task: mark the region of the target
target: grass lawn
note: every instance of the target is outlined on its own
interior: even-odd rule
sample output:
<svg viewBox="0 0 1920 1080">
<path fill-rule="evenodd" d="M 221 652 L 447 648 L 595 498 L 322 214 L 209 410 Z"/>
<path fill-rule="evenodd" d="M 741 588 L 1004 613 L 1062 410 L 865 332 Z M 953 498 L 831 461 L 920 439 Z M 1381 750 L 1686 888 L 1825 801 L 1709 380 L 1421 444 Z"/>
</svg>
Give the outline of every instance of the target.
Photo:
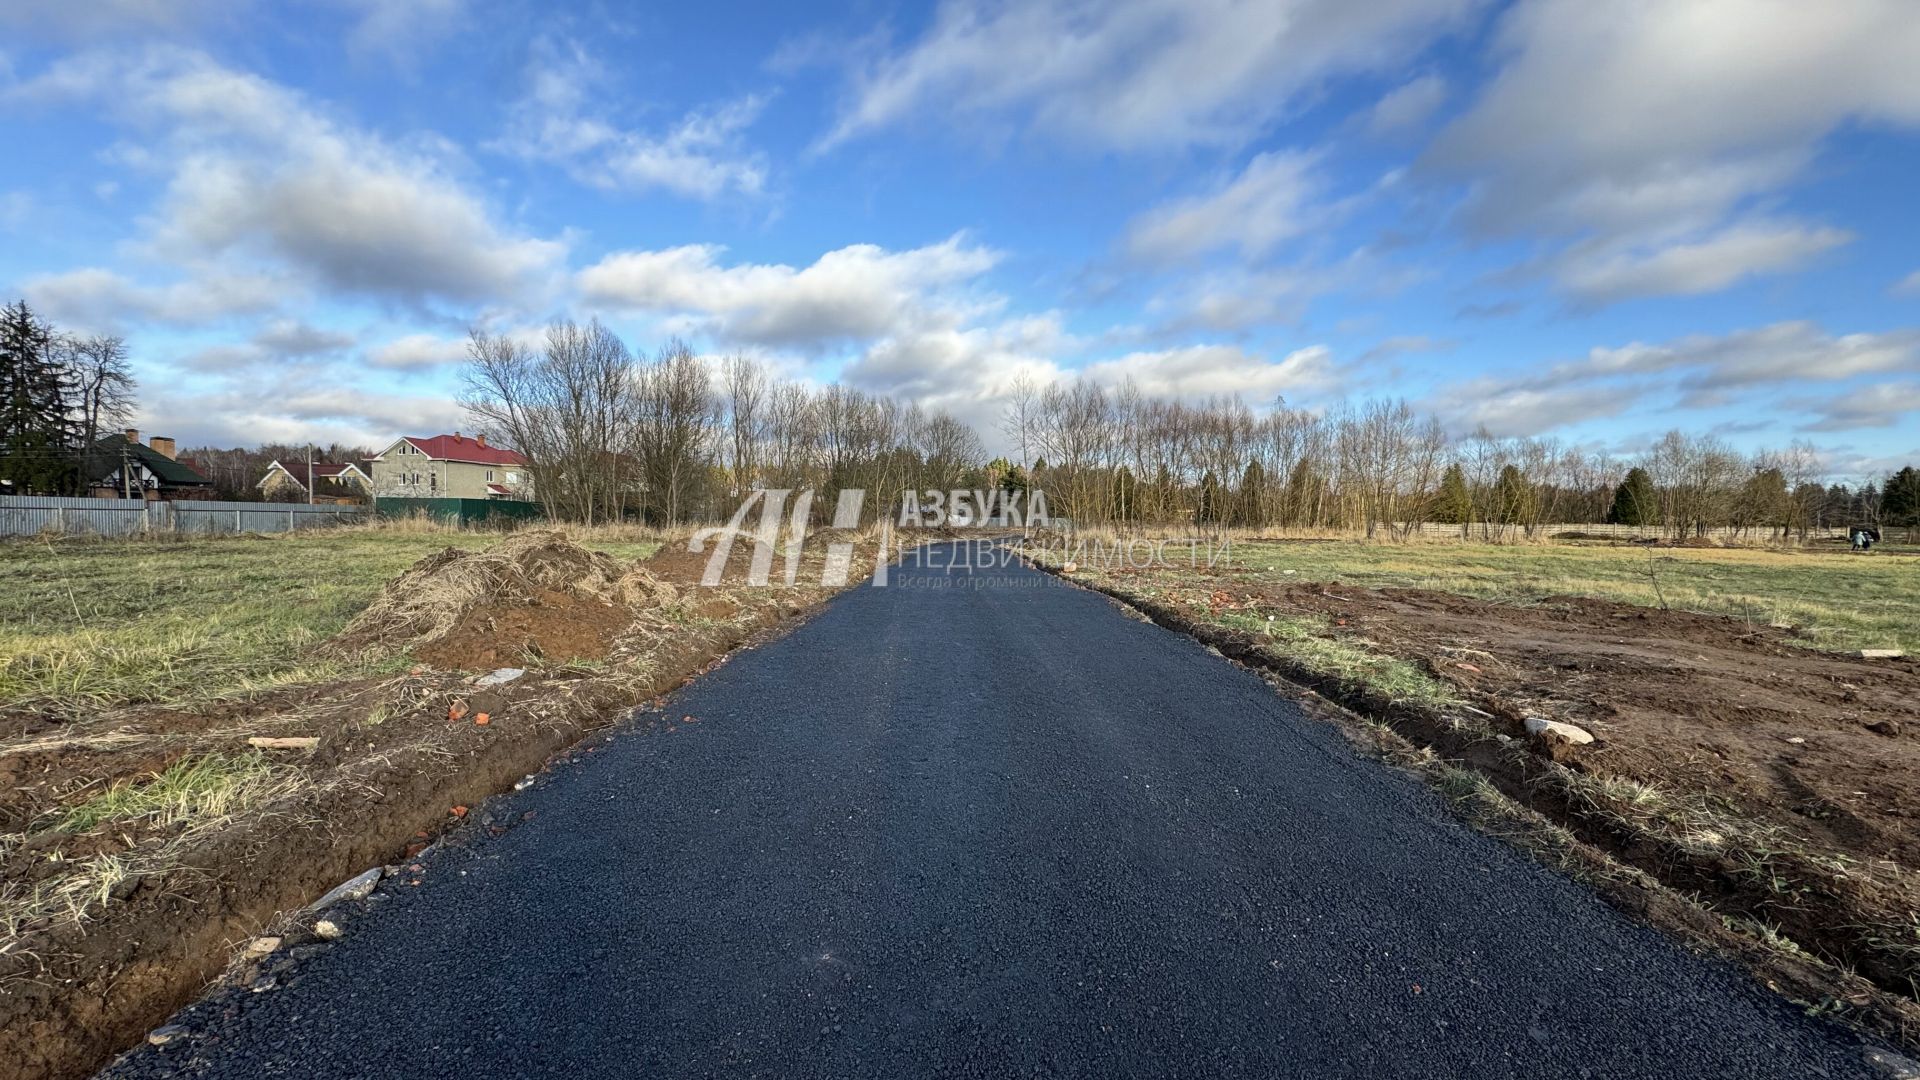
<svg viewBox="0 0 1920 1080">
<path fill-rule="evenodd" d="M 1812 644 L 1829 649 L 1898 648 L 1920 653 L 1920 557 L 1883 551 L 1861 556 L 1829 550 L 1663 549 L 1563 544 L 1543 545 L 1304 543 L 1234 543 L 1230 562 L 1276 580 L 1341 581 L 1369 587 L 1412 587 L 1504 601 L 1527 602 L 1557 595 L 1581 595 L 1635 604 L 1731 615 L 1762 623 L 1787 623 L 1810 632 Z"/>
<path fill-rule="evenodd" d="M 236 693 L 365 673 L 367 669 L 306 657 L 311 646 L 333 635 L 373 599 L 385 582 L 423 556 L 447 546 L 482 548 L 498 540 L 494 535 L 376 528 L 350 528 L 263 536 L 203 537 L 180 540 L 94 540 L 20 541 L 0 544 L 0 707 L 31 703 L 66 709 L 134 703 L 195 701 Z M 622 558 L 644 558 L 659 544 L 608 530 L 584 535 L 582 543 Z"/>
</svg>

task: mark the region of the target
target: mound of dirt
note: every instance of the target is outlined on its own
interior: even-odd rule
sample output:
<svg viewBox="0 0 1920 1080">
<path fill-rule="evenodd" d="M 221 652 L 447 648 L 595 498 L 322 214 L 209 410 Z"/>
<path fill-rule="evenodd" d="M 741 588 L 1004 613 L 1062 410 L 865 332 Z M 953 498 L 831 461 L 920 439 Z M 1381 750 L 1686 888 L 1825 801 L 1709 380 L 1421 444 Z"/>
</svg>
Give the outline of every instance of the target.
<svg viewBox="0 0 1920 1080">
<path fill-rule="evenodd" d="M 326 654 L 343 656 L 408 651 L 425 662 L 446 668 L 479 669 L 541 659 L 563 661 L 603 658 L 637 611 L 675 602 L 679 591 L 655 574 L 574 544 L 558 531 L 521 532 L 480 553 L 451 547 L 423 559 L 389 583 L 367 609 L 321 650 Z"/>
</svg>

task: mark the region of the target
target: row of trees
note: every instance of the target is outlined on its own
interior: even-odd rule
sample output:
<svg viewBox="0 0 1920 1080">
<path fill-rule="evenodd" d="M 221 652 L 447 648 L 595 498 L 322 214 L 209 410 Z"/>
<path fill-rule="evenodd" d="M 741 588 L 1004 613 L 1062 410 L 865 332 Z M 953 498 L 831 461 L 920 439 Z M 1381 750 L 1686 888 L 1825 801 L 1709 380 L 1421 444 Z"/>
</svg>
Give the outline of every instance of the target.
<svg viewBox="0 0 1920 1080">
<path fill-rule="evenodd" d="M 636 517 L 667 525 L 726 517 L 746 492 L 757 487 L 814 488 L 824 514 L 844 488 L 862 488 L 873 494 L 864 511 L 869 521 L 904 489 L 950 489 L 980 482 L 984 451 L 975 432 L 949 415 L 839 385 L 817 388 L 779 378 L 752 358 L 732 357 L 713 370 L 683 342 L 673 340 L 652 357 L 636 355 L 604 325 L 563 322 L 551 326 L 540 349 L 506 336 L 472 333 L 462 402 L 484 431 L 527 455 L 535 494 L 550 516 L 588 522 Z"/>
<path fill-rule="evenodd" d="M 1687 535 L 1722 528 L 1778 537 L 1865 521 L 1907 525 L 1911 471 L 1855 489 L 1823 483 L 1823 464 L 1809 443 L 1744 456 L 1714 437 L 1671 432 L 1633 460 L 1621 461 L 1549 438 L 1500 438 L 1483 431 L 1449 440 L 1438 420 L 1398 400 L 1376 400 L 1307 411 L 1280 402 L 1261 412 L 1232 397 L 1193 403 L 1152 398 L 1128 383 L 1113 388 L 1088 380 L 1012 384 L 1002 429 L 1018 458 L 987 461 L 976 433 L 950 415 L 839 385 L 816 387 L 781 379 L 751 358 L 733 357 L 711 367 L 676 340 L 651 357 L 637 356 L 600 324 L 558 323 L 538 349 L 516 339 L 476 332 L 471 338 L 464 404 L 484 429 L 529 455 L 537 495 L 555 517 L 589 521 L 639 516 L 661 523 L 722 519 L 752 487 L 813 487 L 823 514 L 843 487 L 868 490 L 867 517 L 889 508 L 902 490 L 1044 489 L 1052 513 L 1086 524 L 1361 530 L 1368 535 L 1405 535 L 1427 524 L 1446 524 L 1488 539 L 1532 533 L 1545 525 L 1609 521 Z"/>
<path fill-rule="evenodd" d="M 1150 399 L 1126 384 L 1113 390 L 1085 380 L 1046 386 L 1015 385 L 1004 428 L 1015 444 L 1040 456 L 1032 471 L 1058 509 L 1084 523 L 1192 522 L 1256 528 L 1359 529 L 1368 534 L 1406 534 L 1428 523 L 1460 526 L 1463 534 L 1496 539 L 1551 524 L 1613 522 L 1692 535 L 1719 528 L 1783 536 L 1865 520 L 1904 524 L 1898 500 L 1885 507 L 1878 486 L 1824 485 L 1818 453 L 1808 443 L 1742 456 L 1717 438 L 1671 432 L 1634 460 L 1624 463 L 1551 438 L 1498 438 L 1483 429 L 1461 440 L 1448 440 L 1436 418 L 1419 414 L 1402 400 L 1377 400 L 1314 412 L 1277 405 L 1259 414 L 1232 397 L 1191 404 Z"/>
<path fill-rule="evenodd" d="M 122 338 L 102 335 L 85 336 L 63 332 L 40 319 L 22 300 L 0 308 L 0 493 L 78 495 L 112 467 L 95 444 L 133 416 L 135 384 Z"/>
</svg>

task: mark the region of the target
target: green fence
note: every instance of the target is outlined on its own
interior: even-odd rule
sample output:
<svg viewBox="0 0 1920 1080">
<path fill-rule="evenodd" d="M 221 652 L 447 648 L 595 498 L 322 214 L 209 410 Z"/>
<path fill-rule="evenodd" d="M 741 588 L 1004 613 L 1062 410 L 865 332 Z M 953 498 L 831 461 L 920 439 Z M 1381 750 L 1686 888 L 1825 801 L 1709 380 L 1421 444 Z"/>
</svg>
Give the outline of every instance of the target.
<svg viewBox="0 0 1920 1080">
<path fill-rule="evenodd" d="M 538 502 L 509 500 L 434 498 L 380 497 L 375 500 L 375 512 L 381 518 L 402 518 L 426 516 L 459 526 L 487 526 L 510 528 L 520 523 L 542 520 L 545 516 Z"/>
</svg>

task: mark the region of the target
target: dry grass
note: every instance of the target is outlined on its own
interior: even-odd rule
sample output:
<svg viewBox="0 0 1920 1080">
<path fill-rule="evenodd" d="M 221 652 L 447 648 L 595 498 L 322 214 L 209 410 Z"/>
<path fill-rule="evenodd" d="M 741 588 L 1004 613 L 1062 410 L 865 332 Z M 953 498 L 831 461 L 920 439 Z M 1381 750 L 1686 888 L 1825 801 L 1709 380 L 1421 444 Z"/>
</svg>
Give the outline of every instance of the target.
<svg viewBox="0 0 1920 1080">
<path fill-rule="evenodd" d="M 1889 553 L 1856 556 L 1830 549 L 1690 548 L 1668 549 L 1560 544 L 1500 545 L 1450 543 L 1394 544 L 1338 543 L 1295 544 L 1254 542 L 1234 544 L 1230 561 L 1266 581 L 1343 581 L 1363 586 L 1420 588 L 1506 602 L 1528 603 L 1554 596 L 1578 595 L 1643 606 L 1665 607 L 1738 617 L 1759 625 L 1780 624 L 1801 628 L 1815 646 L 1835 649 L 1890 648 L 1920 651 L 1920 558 Z"/>
<path fill-rule="evenodd" d="M 126 848 L 72 859 L 55 854 L 53 870 L 30 881 L 0 880 L 0 954 L 12 952 L 33 932 L 55 922 L 83 922 L 110 902 L 122 883 L 184 871 L 184 858 L 204 839 L 242 817 L 294 804 L 313 784 L 299 769 L 270 762 L 257 753 L 235 754 L 208 753 L 186 759 L 148 777 L 125 780 L 59 813 L 45 828 L 66 834 L 101 833 L 125 835 Z M 4 854 L 12 854 L 29 836 L 17 832 L 4 837 Z"/>
<path fill-rule="evenodd" d="M 0 543 L 0 708 L 28 705 L 70 712 L 123 704 L 197 702 L 228 695 L 381 672 L 399 663 L 390 657 L 335 658 L 313 656 L 313 646 L 335 634 L 378 595 L 383 584 L 419 559 L 450 545 L 481 549 L 500 542 L 504 535 L 401 524 L 259 536 L 108 540 L 86 539 Z M 625 559 L 644 557 L 659 547 L 658 535 L 632 526 L 578 530 L 585 546 Z"/>
</svg>

